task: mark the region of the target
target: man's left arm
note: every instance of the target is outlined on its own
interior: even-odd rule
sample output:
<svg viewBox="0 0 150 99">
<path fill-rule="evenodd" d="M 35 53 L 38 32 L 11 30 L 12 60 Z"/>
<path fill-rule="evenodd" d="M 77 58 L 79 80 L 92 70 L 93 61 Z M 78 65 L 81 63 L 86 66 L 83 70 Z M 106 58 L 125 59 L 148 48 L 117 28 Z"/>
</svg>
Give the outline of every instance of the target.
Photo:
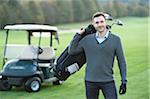
<svg viewBox="0 0 150 99">
<path fill-rule="evenodd" d="M 116 55 L 118 63 L 118 64 L 120 71 L 121 79 L 122 83 L 120 87 L 119 93 L 121 94 L 125 94 L 126 92 L 126 86 L 127 82 L 126 75 L 127 70 L 126 67 L 126 63 L 125 56 L 124 55 L 122 46 L 120 38 L 118 38 L 117 44 Z"/>
</svg>

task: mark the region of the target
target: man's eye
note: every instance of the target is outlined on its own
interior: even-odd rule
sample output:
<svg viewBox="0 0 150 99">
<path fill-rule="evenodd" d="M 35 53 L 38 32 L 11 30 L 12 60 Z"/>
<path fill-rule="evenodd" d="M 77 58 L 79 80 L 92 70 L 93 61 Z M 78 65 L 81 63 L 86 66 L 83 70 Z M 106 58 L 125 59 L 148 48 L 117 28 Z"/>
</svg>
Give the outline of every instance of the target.
<svg viewBox="0 0 150 99">
<path fill-rule="evenodd" d="M 99 24 L 99 22 L 94 22 L 97 24 Z"/>
<path fill-rule="evenodd" d="M 101 23 L 104 23 L 104 21 L 101 21 Z"/>
</svg>

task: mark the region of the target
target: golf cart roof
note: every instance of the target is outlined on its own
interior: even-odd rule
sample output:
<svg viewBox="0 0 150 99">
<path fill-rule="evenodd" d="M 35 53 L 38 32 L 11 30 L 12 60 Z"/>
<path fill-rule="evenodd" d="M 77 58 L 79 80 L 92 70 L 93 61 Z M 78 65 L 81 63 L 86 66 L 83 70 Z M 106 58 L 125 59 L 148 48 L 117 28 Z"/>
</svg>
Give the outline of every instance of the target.
<svg viewBox="0 0 150 99">
<path fill-rule="evenodd" d="M 33 24 L 17 24 L 13 25 L 7 25 L 3 28 L 5 29 L 14 30 L 21 30 L 34 31 L 50 31 L 57 32 L 58 30 L 58 28 L 54 26 L 45 25 Z"/>
<path fill-rule="evenodd" d="M 30 41 L 28 41 L 30 45 L 30 43 L 31 37 L 30 39 L 31 36 L 38 37 L 52 37 L 52 35 L 54 35 L 56 40 L 57 40 L 59 44 L 58 31 L 57 33 L 58 29 L 58 28 L 54 26 L 47 25 L 35 24 L 13 24 L 11 25 L 7 25 L 3 28 L 6 30 L 8 30 L 6 33 L 10 30 L 14 30 L 17 31 L 15 30 L 20 31 L 27 31 L 28 35 L 28 40 Z M 52 41 L 52 38 L 51 39 Z M 51 44 L 52 46 L 52 43 Z"/>
</svg>

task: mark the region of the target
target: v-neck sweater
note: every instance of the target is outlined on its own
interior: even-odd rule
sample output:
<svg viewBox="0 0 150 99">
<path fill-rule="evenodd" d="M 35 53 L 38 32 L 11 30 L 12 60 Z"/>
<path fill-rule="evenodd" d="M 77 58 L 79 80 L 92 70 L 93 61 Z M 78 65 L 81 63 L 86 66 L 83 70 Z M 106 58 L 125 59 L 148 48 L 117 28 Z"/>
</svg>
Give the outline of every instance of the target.
<svg viewBox="0 0 150 99">
<path fill-rule="evenodd" d="M 104 41 L 101 43 L 98 42 L 95 37 L 96 33 L 88 35 L 82 39 L 80 34 L 76 34 L 73 39 L 69 47 L 69 51 L 68 49 L 69 54 L 73 55 L 83 51 L 85 52 L 86 60 L 87 64 L 86 65 L 85 79 L 86 81 L 99 82 L 105 82 L 114 80 L 113 73 L 113 68 L 115 56 L 116 56 L 118 63 L 119 68 L 120 70 L 121 78 L 123 82 L 126 81 L 126 63 L 122 47 L 121 42 L 119 37 L 111 33 L 109 33 L 108 38 Z"/>
</svg>

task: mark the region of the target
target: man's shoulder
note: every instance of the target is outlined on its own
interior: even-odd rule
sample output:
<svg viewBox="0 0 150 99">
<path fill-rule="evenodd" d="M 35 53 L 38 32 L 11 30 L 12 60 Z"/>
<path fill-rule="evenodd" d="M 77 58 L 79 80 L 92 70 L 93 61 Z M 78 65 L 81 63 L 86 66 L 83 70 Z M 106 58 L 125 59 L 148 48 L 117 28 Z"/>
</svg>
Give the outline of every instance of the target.
<svg viewBox="0 0 150 99">
<path fill-rule="evenodd" d="M 94 32 L 93 34 L 89 34 L 82 38 L 84 39 L 84 40 L 93 38 L 95 34 Z"/>
<path fill-rule="evenodd" d="M 113 37 L 115 39 L 119 39 L 121 38 L 117 35 L 113 33 L 110 33 L 110 37 Z"/>
</svg>

